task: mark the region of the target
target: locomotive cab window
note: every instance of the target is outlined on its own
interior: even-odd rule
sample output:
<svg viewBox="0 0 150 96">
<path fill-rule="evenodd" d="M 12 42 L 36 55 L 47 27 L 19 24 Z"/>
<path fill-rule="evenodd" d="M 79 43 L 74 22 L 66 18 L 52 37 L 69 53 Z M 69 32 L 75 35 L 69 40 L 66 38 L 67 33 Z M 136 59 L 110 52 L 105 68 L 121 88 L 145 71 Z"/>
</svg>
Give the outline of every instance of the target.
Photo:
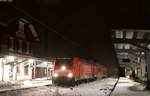
<svg viewBox="0 0 150 96">
<path fill-rule="evenodd" d="M 65 65 L 68 66 L 72 66 L 73 64 L 73 59 L 71 58 L 57 58 L 56 61 L 55 65 L 59 66 L 63 65 L 61 66 Z"/>
</svg>

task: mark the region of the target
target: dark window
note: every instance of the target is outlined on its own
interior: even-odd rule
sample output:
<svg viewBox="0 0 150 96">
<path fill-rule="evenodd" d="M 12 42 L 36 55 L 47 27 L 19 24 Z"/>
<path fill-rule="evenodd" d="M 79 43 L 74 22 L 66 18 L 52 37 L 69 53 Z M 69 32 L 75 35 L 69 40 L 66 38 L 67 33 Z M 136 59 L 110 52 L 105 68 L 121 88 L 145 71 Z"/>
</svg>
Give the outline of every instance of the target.
<svg viewBox="0 0 150 96">
<path fill-rule="evenodd" d="M 56 59 L 56 61 L 55 65 L 59 66 L 64 65 L 71 66 L 73 63 L 73 59 L 71 58 L 58 58 L 60 59 Z"/>
<path fill-rule="evenodd" d="M 17 73 L 19 73 L 20 69 L 19 71 L 19 66 L 17 66 Z"/>
<path fill-rule="evenodd" d="M 14 40 L 14 49 L 17 50 L 19 49 L 19 40 Z"/>
<path fill-rule="evenodd" d="M 27 46 L 27 52 L 30 53 L 31 53 L 31 45 L 28 41 Z"/>
<path fill-rule="evenodd" d="M 22 40 L 18 40 L 19 45 L 17 46 L 19 46 L 19 50 L 22 51 L 22 44 L 23 46 Z"/>
<path fill-rule="evenodd" d="M 11 48 L 11 40 L 9 36 L 8 38 L 8 43 L 7 41 L 8 45 L 8 49 Z"/>
<path fill-rule="evenodd" d="M 25 42 L 23 42 L 22 48 L 23 52 L 27 52 L 27 43 Z"/>
<path fill-rule="evenodd" d="M 29 53 L 32 53 L 32 50 L 31 43 L 29 43 Z"/>
<path fill-rule="evenodd" d="M 8 49 L 13 48 L 14 42 L 14 38 L 12 37 L 8 37 L 7 43 L 8 47 Z"/>
<path fill-rule="evenodd" d="M 26 67 L 25 65 L 24 72 L 26 76 L 28 73 L 28 71 L 29 65 L 27 65 Z"/>
</svg>

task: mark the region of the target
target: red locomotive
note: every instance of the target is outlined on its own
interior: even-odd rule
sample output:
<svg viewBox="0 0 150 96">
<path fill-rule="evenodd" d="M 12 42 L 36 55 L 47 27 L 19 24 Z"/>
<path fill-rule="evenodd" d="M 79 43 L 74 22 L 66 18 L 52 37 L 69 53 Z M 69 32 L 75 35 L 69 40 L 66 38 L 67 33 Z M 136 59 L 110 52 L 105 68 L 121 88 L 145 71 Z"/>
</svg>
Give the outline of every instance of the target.
<svg viewBox="0 0 150 96">
<path fill-rule="evenodd" d="M 107 75 L 107 68 L 105 66 L 98 64 L 92 63 L 94 62 L 89 62 L 85 60 L 83 60 L 77 57 L 72 57 L 74 58 L 57 58 L 55 64 L 53 75 L 52 79 L 53 83 L 65 83 L 74 84 L 76 82 L 84 80 L 92 80 L 103 77 Z"/>
</svg>

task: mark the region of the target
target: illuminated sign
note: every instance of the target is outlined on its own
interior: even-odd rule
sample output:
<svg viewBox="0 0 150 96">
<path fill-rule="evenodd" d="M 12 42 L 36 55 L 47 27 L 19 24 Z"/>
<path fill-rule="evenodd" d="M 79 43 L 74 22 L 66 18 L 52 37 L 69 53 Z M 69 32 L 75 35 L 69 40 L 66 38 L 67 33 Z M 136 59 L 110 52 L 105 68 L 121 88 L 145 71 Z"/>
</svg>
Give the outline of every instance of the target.
<svg viewBox="0 0 150 96">
<path fill-rule="evenodd" d="M 130 59 L 126 58 L 127 59 L 122 59 L 122 62 L 130 62 Z"/>
</svg>

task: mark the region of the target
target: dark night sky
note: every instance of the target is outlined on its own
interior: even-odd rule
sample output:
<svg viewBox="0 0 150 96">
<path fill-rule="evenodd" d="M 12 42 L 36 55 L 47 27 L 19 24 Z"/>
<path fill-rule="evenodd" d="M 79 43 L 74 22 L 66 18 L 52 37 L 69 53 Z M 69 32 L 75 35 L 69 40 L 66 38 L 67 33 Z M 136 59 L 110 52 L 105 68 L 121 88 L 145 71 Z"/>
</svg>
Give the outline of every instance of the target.
<svg viewBox="0 0 150 96">
<path fill-rule="evenodd" d="M 54 32 L 45 32 L 45 37 L 43 38 L 49 37 L 45 40 L 49 42 L 47 42 L 43 44 L 43 45 L 48 47 L 46 47 L 45 55 L 47 52 L 47 56 L 59 56 L 63 54 L 68 54 L 68 56 L 72 55 L 73 56 L 80 56 L 86 58 L 92 58 L 97 59 L 99 63 L 107 65 L 112 66 L 116 65 L 117 63 L 112 45 L 111 40 L 111 29 L 114 28 L 123 28 L 121 27 L 130 28 L 144 28 L 142 27 L 148 28 L 150 19 L 148 3 L 146 0 L 14 0 L 14 4 L 18 7 L 25 11 L 38 20 L 50 28 L 54 29 L 55 30 L 64 37 L 65 37 L 66 40 L 62 40 L 59 36 L 53 36 L 56 35 Z"/>
<path fill-rule="evenodd" d="M 24 10 L 30 14 L 34 17 L 38 19 L 45 24 L 51 28 L 55 29 L 58 32 L 70 40 L 74 42 L 77 46 L 81 46 L 86 48 L 91 49 L 90 46 L 91 46 L 90 43 L 94 44 L 93 42 L 97 42 L 98 43 L 97 40 L 99 37 L 99 43 L 105 44 L 105 42 L 101 42 L 101 38 L 106 38 L 104 37 L 111 34 L 107 34 L 111 31 L 102 32 L 105 34 L 103 35 L 101 35 L 101 31 L 110 30 L 110 20 L 110 15 L 111 15 L 109 10 L 110 4 L 105 1 L 106 2 L 100 2 L 92 0 L 46 0 L 40 1 L 42 0 L 34 0 L 30 1 L 26 0 L 21 0 L 23 1 L 18 0 L 19 2 L 16 0 L 15 4 L 19 7 L 20 7 Z M 97 46 L 97 44 L 96 43 L 95 45 Z M 100 44 L 98 44 L 98 45 L 102 45 Z M 107 25 L 107 29 L 106 27 Z"/>
<path fill-rule="evenodd" d="M 47 24 L 52 27 L 58 29 L 55 27 L 60 27 L 64 28 L 64 25 L 65 27 L 67 23 L 67 26 L 72 27 L 72 22 L 78 26 L 78 22 L 82 20 L 85 23 L 96 23 L 92 20 L 88 20 L 91 18 L 92 19 L 96 19 L 96 20 L 104 17 L 108 19 L 108 18 L 112 20 L 108 21 L 113 25 L 116 26 L 120 25 L 121 27 L 124 26 L 128 26 L 126 27 L 133 26 L 146 26 L 148 23 L 150 19 L 148 18 L 149 16 L 149 11 L 150 9 L 148 5 L 149 5 L 149 1 L 147 0 L 108 0 L 110 1 L 104 0 L 41 0 L 14 0 L 16 5 L 21 8 L 25 10 L 32 15 L 40 20 L 46 24 Z M 106 22 L 101 21 L 104 23 Z"/>
<path fill-rule="evenodd" d="M 121 27 L 128 28 L 135 28 L 142 29 L 140 28 L 150 29 L 150 6 L 149 8 L 150 1 L 148 0 L 114 0 L 116 1 L 112 2 L 112 19 L 113 23 L 112 21 L 113 28 L 123 28 Z"/>
</svg>

